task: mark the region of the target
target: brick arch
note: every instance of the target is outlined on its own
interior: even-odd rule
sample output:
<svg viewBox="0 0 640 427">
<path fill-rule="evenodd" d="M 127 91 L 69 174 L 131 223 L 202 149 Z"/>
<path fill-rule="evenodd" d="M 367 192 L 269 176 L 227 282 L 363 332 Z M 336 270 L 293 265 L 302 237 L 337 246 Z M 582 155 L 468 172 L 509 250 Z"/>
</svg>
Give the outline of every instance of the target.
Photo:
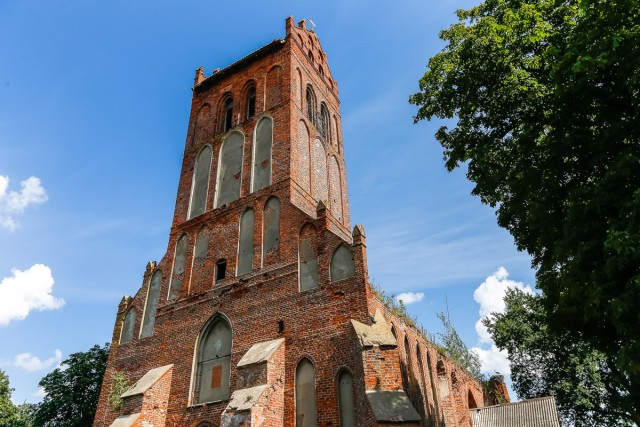
<svg viewBox="0 0 640 427">
<path fill-rule="evenodd" d="M 217 105 L 216 109 L 217 121 L 215 133 L 217 134 L 225 131 L 225 121 L 226 103 L 230 98 L 233 102 L 233 111 L 235 112 L 237 108 L 235 96 L 231 91 L 226 91 L 220 98 Z M 231 126 L 233 128 L 233 122 Z"/>
<path fill-rule="evenodd" d="M 203 143 L 208 143 L 213 136 L 215 125 L 212 115 L 212 108 L 210 103 L 204 103 L 199 109 L 195 117 L 191 141 L 191 146 L 197 146 Z"/>
<path fill-rule="evenodd" d="M 237 105 L 243 109 L 239 110 L 241 117 L 241 122 L 247 119 L 256 115 L 257 111 L 257 87 L 258 89 L 257 83 L 255 79 L 251 78 L 246 81 L 243 85 L 241 91 L 241 105 Z M 248 97 L 249 95 L 249 91 L 253 88 L 255 96 L 254 99 L 254 107 L 255 107 L 253 116 L 249 116 L 248 111 L 248 107 L 249 101 Z"/>
</svg>

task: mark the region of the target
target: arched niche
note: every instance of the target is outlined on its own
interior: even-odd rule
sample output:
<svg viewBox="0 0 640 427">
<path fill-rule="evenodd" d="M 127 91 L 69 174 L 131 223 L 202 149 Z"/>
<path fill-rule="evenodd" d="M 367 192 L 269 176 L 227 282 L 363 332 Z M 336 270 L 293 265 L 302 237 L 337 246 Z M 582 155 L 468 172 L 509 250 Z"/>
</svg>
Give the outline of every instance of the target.
<svg viewBox="0 0 640 427">
<path fill-rule="evenodd" d="M 324 146 L 320 139 L 315 139 L 313 143 L 312 150 L 313 177 L 312 186 L 312 195 L 317 200 L 327 201 L 328 197 L 327 154 Z"/>
<path fill-rule="evenodd" d="M 312 225 L 308 224 L 303 227 L 300 234 L 299 241 L 298 259 L 299 257 L 299 290 L 304 291 L 318 287 L 318 260 L 315 247 L 316 231 Z"/>
<path fill-rule="evenodd" d="M 162 281 L 162 273 L 160 270 L 156 270 L 152 275 L 147 294 L 140 335 L 141 338 L 152 336 L 154 328 L 156 314 L 159 300 L 161 283 Z"/>
<path fill-rule="evenodd" d="M 309 130 L 304 121 L 300 120 L 298 124 L 298 129 L 297 148 L 296 152 L 297 156 L 297 168 L 291 172 L 298 174 L 297 179 L 299 185 L 310 194 L 310 135 Z"/>
<path fill-rule="evenodd" d="M 341 181 L 341 170 L 336 156 L 331 156 L 329 163 L 329 207 L 333 215 L 341 222 L 343 221 L 342 196 Z"/>
<path fill-rule="evenodd" d="M 252 191 L 257 191 L 271 185 L 272 171 L 272 155 L 273 133 L 273 125 L 271 117 L 264 117 L 258 122 L 254 134 L 253 173 Z"/>
<path fill-rule="evenodd" d="M 177 299 L 182 289 L 185 276 L 185 268 L 188 245 L 188 234 L 183 234 L 176 245 L 174 260 L 170 282 L 168 298 L 171 301 Z"/>
<path fill-rule="evenodd" d="M 213 134 L 213 122 L 210 103 L 205 103 L 199 110 L 196 116 L 191 144 L 194 146 L 209 142 Z"/>
<path fill-rule="evenodd" d="M 243 156 L 244 136 L 238 132 L 233 132 L 227 136 L 220 149 L 218 173 L 218 181 L 216 201 L 216 208 L 237 200 L 240 196 L 242 170 Z"/>
<path fill-rule="evenodd" d="M 315 379 L 315 371 L 313 363 L 309 359 L 305 358 L 298 363 L 296 370 L 295 383 L 295 393 L 296 427 L 317 427 L 317 422 L 316 400 Z"/>
<path fill-rule="evenodd" d="M 266 256 L 270 251 L 276 251 L 279 249 L 280 235 L 280 203 L 278 199 L 272 196 L 267 202 L 264 209 L 263 230 L 263 260 Z"/>
<path fill-rule="evenodd" d="M 188 219 L 193 218 L 202 214 L 205 212 L 209 181 L 212 152 L 211 147 L 207 145 L 202 148 L 196 159 L 194 170 L 191 193 L 190 204 Z"/>
<path fill-rule="evenodd" d="M 342 371 L 338 378 L 339 404 L 340 427 L 356 427 L 355 407 L 353 387 L 353 376 L 347 371 Z"/>
<path fill-rule="evenodd" d="M 206 270 L 206 261 L 208 257 L 209 245 L 209 233 L 206 227 L 203 227 L 196 236 L 196 241 L 194 247 L 194 252 L 193 256 L 190 289 L 203 290 L 206 285 L 206 283 L 211 281 L 210 273 L 208 274 Z"/>
<path fill-rule="evenodd" d="M 332 282 L 334 282 L 352 277 L 355 275 L 355 265 L 353 252 L 342 243 L 333 253 L 330 264 L 330 278 Z"/>
<path fill-rule="evenodd" d="M 282 99 L 282 67 L 276 65 L 269 70 L 267 74 L 266 81 L 267 93 L 266 108 L 268 109 L 280 103 Z"/>
<path fill-rule="evenodd" d="M 137 311 L 135 307 L 130 308 L 126 314 L 123 322 L 120 340 L 120 344 L 123 344 L 132 341 L 134 335 L 134 331 L 137 315 Z"/>
<path fill-rule="evenodd" d="M 254 233 L 254 219 L 255 215 L 253 209 L 247 208 L 243 213 L 240 219 L 240 224 L 237 269 L 237 276 L 239 276 L 251 272 L 253 269 L 253 255 Z"/>
</svg>

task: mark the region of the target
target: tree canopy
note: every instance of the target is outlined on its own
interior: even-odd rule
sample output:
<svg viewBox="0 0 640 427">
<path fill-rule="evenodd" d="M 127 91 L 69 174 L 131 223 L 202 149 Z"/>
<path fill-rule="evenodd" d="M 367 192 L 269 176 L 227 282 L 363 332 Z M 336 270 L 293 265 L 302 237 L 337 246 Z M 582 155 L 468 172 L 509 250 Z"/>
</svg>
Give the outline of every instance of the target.
<svg viewBox="0 0 640 427">
<path fill-rule="evenodd" d="M 439 118 L 456 120 L 454 127 L 441 126 L 435 138 L 443 145 L 446 168 L 467 167 L 467 177 L 475 184 L 472 193 L 496 209 L 498 224 L 510 231 L 519 250 L 526 250 L 532 258 L 550 333 L 561 335 L 571 332 L 608 357 L 628 385 L 628 398 L 640 396 L 640 287 L 640 0 L 488 0 L 476 7 L 456 12 L 460 21 L 439 34 L 448 45 L 428 61 L 428 70 L 420 81 L 420 91 L 409 98 L 419 108 L 415 120 Z"/>
<path fill-rule="evenodd" d="M 87 351 L 72 354 L 62 362 L 62 367 L 57 368 L 42 379 L 39 384 L 46 393 L 43 402 L 39 404 L 34 416 L 34 426 L 41 427 L 82 427 L 92 425 L 95 414 L 102 382 L 109 353 L 109 345 L 105 344 L 104 348 L 96 345 Z"/>
<path fill-rule="evenodd" d="M 0 370 L 0 427 L 31 427 L 30 419 L 33 405 L 28 404 L 18 405 L 14 405 L 11 399 L 11 395 L 14 390 L 10 387 L 9 378 L 4 371 Z"/>
</svg>

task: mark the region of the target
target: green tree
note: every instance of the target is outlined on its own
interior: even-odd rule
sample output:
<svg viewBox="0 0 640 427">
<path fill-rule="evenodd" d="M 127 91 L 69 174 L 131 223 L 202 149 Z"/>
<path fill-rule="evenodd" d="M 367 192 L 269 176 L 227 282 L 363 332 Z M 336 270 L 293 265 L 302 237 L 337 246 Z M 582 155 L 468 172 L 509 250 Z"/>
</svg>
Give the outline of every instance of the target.
<svg viewBox="0 0 640 427">
<path fill-rule="evenodd" d="M 427 71 L 420 81 L 420 91 L 409 98 L 419 108 L 415 120 L 439 118 L 456 120 L 453 127 L 441 126 L 435 136 L 444 148 L 446 168 L 467 167 L 467 176 L 475 185 L 472 193 L 496 209 L 498 224 L 510 231 L 518 248 L 531 254 L 550 332 L 560 335 L 571 332 L 607 356 L 627 386 L 620 396 L 637 405 L 640 394 L 640 286 L 640 0 L 488 0 L 473 9 L 457 11 L 459 22 L 439 34 L 448 45 L 430 60 Z M 639 409 L 634 405 L 633 418 L 640 425 Z"/>
<path fill-rule="evenodd" d="M 439 313 L 437 316 L 442 322 L 444 329 L 443 333 L 438 333 L 441 343 L 441 348 L 445 356 L 452 360 L 480 382 L 484 382 L 486 379 L 481 371 L 481 363 L 477 354 L 470 350 L 468 348 L 455 329 L 451 321 L 448 313 Z"/>
<path fill-rule="evenodd" d="M 0 369 L 0 427 L 31 427 L 31 410 L 34 405 L 26 404 L 15 406 L 11 400 L 11 395 L 13 391 L 9 384 L 9 377 Z"/>
<path fill-rule="evenodd" d="M 634 409 L 627 406 L 627 399 L 620 397 L 628 392 L 626 383 L 616 371 L 615 362 L 576 335 L 569 333 L 553 335 L 549 333 L 547 317 L 540 295 L 532 295 L 516 289 L 507 290 L 504 313 L 494 313 L 483 320 L 499 349 L 508 351 L 514 390 L 522 398 L 532 398 L 542 396 L 555 395 L 559 411 L 566 425 L 585 426 L 632 426 Z"/>
<path fill-rule="evenodd" d="M 96 345 L 87 351 L 71 354 L 68 359 L 62 362 L 62 366 L 45 376 L 39 383 L 46 393 L 45 397 L 35 412 L 34 425 L 38 427 L 83 427 L 92 425 L 96 409 L 109 351 L 109 344 L 102 347 Z"/>
</svg>

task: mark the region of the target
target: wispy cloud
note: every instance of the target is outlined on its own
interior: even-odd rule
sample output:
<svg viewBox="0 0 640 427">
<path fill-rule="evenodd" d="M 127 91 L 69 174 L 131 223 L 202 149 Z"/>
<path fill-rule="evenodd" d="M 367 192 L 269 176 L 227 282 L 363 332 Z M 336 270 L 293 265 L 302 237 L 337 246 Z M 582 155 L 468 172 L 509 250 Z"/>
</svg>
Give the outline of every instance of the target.
<svg viewBox="0 0 640 427">
<path fill-rule="evenodd" d="M 504 297 L 508 289 L 517 289 L 531 294 L 535 293 L 529 285 L 509 279 L 509 274 L 507 270 L 501 266 L 478 287 L 474 293 L 474 300 L 480 305 L 479 312 L 480 317 L 476 323 L 475 327 L 480 345 L 472 349 L 480 358 L 482 365 L 482 370 L 489 373 L 498 372 L 505 375 L 510 375 L 508 356 L 507 351 L 500 351 L 496 346 L 482 320 L 493 313 L 503 313 L 505 309 Z"/>
<path fill-rule="evenodd" d="M 45 202 L 48 198 L 45 190 L 42 186 L 39 179 L 33 176 L 21 182 L 21 189 L 19 192 L 15 191 L 8 191 L 9 183 L 9 177 L 0 175 L 0 227 L 4 228 L 10 231 L 14 231 L 19 225 L 17 218 L 22 215 L 28 206 Z"/>
<path fill-rule="evenodd" d="M 42 371 L 59 366 L 62 360 L 62 350 L 56 349 L 53 356 L 41 361 L 40 358 L 29 353 L 22 353 L 17 355 L 14 359 L 11 364 L 28 372 Z"/>
<path fill-rule="evenodd" d="M 396 298 L 398 301 L 402 301 L 404 305 L 409 305 L 423 300 L 425 295 L 423 292 L 405 292 L 397 295 Z"/>
<path fill-rule="evenodd" d="M 12 269 L 12 276 L 3 278 L 0 284 L 0 326 L 8 325 L 12 321 L 25 319 L 33 309 L 40 311 L 58 309 L 64 305 L 64 301 L 60 298 L 55 297 L 51 294 L 54 282 L 50 268 L 42 264 L 36 264 L 24 271 L 17 269 Z"/>
</svg>

